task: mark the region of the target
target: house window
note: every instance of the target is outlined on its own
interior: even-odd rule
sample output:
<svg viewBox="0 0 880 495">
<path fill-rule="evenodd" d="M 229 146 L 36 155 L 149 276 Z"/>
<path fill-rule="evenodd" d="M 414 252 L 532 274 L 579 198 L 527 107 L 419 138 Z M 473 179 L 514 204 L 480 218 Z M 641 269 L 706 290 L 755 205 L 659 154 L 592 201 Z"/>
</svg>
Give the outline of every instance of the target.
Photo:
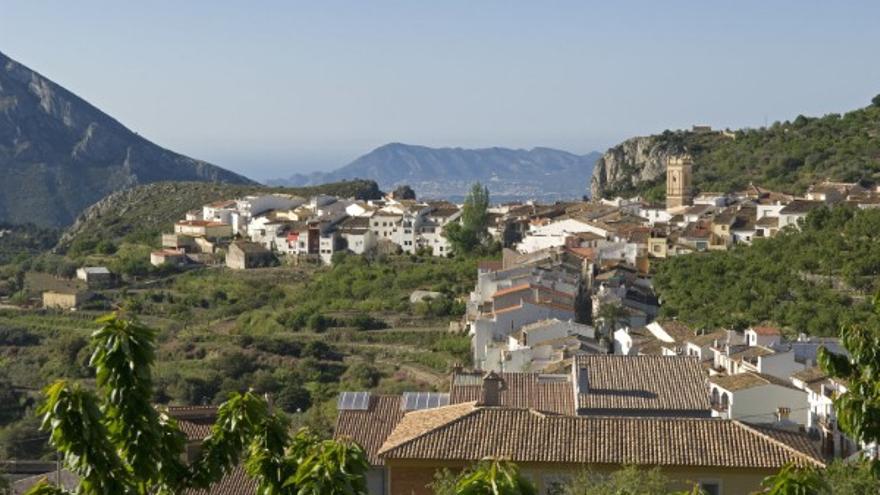
<svg viewBox="0 0 880 495">
<path fill-rule="evenodd" d="M 699 480 L 698 484 L 702 491 L 707 495 L 722 495 L 721 484 L 720 480 Z"/>
</svg>

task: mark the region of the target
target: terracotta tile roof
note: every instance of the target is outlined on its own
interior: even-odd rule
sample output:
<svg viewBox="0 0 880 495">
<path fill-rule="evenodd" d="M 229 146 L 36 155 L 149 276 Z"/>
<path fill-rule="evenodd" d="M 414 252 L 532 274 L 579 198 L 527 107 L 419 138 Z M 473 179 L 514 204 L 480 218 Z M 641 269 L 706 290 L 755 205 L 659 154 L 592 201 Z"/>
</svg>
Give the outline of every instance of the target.
<svg viewBox="0 0 880 495">
<path fill-rule="evenodd" d="M 758 335 L 764 336 L 768 336 L 781 335 L 781 331 L 779 328 L 771 326 L 754 326 L 749 329 Z"/>
<path fill-rule="evenodd" d="M 663 319 L 656 322 L 675 342 L 683 342 L 694 337 L 696 333 L 689 326 L 678 320 L 667 319 Z"/>
<path fill-rule="evenodd" d="M 532 287 L 530 283 L 523 283 L 525 284 L 520 284 L 496 291 L 492 296 L 493 298 L 498 297 L 517 292 L 528 290 Z"/>
<path fill-rule="evenodd" d="M 778 228 L 779 222 L 779 218 L 777 217 L 764 216 L 756 221 L 756 226 L 768 228 Z"/>
<path fill-rule="evenodd" d="M 503 457 L 515 462 L 660 466 L 704 466 L 738 468 L 779 468 L 790 462 L 800 465 L 824 465 L 821 457 L 802 435 L 754 428 L 736 421 L 715 419 L 607 417 L 582 417 L 550 415 L 527 409 L 489 408 L 467 404 L 408 414 L 402 419 L 398 427 L 380 451 L 380 456 L 389 459 L 408 459 L 474 461 L 488 457 Z"/>
<path fill-rule="evenodd" d="M 235 467 L 219 481 L 206 490 L 199 490 L 189 489 L 184 492 L 185 495 L 249 495 L 256 494 L 257 489 L 257 485 L 256 481 L 249 477 L 242 466 L 239 465 Z"/>
<path fill-rule="evenodd" d="M 218 408 L 215 406 L 171 406 L 167 408 L 168 415 L 177 420 L 179 428 L 186 436 L 189 441 L 202 440 L 211 434 L 211 429 L 216 418 Z"/>
<path fill-rule="evenodd" d="M 805 383 L 810 383 L 826 379 L 828 376 L 820 367 L 814 366 L 805 369 L 797 372 L 791 375 L 791 378 L 799 380 Z"/>
<path fill-rule="evenodd" d="M 794 385 L 788 381 L 776 377 L 772 375 L 748 371 L 731 375 L 718 375 L 710 377 L 709 381 L 714 384 L 731 392 L 768 385 L 775 385 L 795 389 Z"/>
<path fill-rule="evenodd" d="M 255 481 L 248 476 L 242 466 L 238 465 L 216 483 L 209 488 L 204 490 L 189 489 L 183 492 L 186 495 L 250 495 L 256 493 L 257 485 Z M 13 484 L 13 494 L 17 495 L 25 493 L 41 480 L 45 479 L 52 485 L 56 484 L 56 474 L 53 472 L 25 478 L 17 481 Z M 79 476 L 64 468 L 61 473 L 61 483 L 64 488 L 71 492 L 75 491 L 79 485 Z"/>
<path fill-rule="evenodd" d="M 214 406 L 173 406 L 168 408 L 168 414 L 176 419 L 181 430 L 187 437 L 188 441 L 197 441 L 204 440 L 211 433 L 211 429 L 216 417 L 218 408 Z M 190 489 L 185 491 L 184 495 L 248 495 L 256 493 L 257 485 L 255 481 L 248 476 L 241 465 L 237 465 L 228 473 L 216 483 L 206 490 L 198 490 Z"/>
<path fill-rule="evenodd" d="M 578 383 L 577 406 L 579 410 L 606 411 L 610 410 L 641 411 L 656 411 L 709 412 L 710 406 L 705 379 L 699 361 L 696 357 L 682 356 L 653 356 L 582 355 L 576 357 L 575 362 Z"/>
<path fill-rule="evenodd" d="M 692 344 L 702 347 L 712 345 L 717 340 L 720 342 L 726 341 L 727 337 L 727 331 L 722 329 L 699 335 L 686 339 L 686 342 Z"/>
<path fill-rule="evenodd" d="M 532 302 L 526 301 L 525 304 L 530 304 L 535 306 L 539 306 L 556 309 L 564 311 L 570 311 L 573 317 L 575 312 L 573 305 L 565 305 L 553 303 L 545 301 L 536 301 Z M 522 302 L 511 306 L 500 309 L 493 310 L 494 315 L 502 314 L 510 312 L 522 310 L 524 305 Z"/>
<path fill-rule="evenodd" d="M 468 415 L 476 410 L 476 402 L 468 402 L 431 409 L 412 411 L 404 415 L 387 437 L 378 452 L 380 453 L 408 442 L 427 432 Z"/>
<path fill-rule="evenodd" d="M 489 271 L 493 272 L 503 270 L 503 262 L 495 260 L 484 260 L 479 262 L 478 267 L 479 271 Z"/>
<path fill-rule="evenodd" d="M 729 353 L 729 359 L 737 361 L 741 361 L 744 359 L 762 357 L 776 354 L 776 351 L 770 348 L 762 346 L 752 346 L 750 347 L 743 347 L 745 349 Z"/>
<path fill-rule="evenodd" d="M 167 408 L 168 414 L 177 420 L 180 428 L 189 441 L 202 440 L 210 434 L 212 424 L 216 417 L 218 407 L 210 406 L 173 406 Z M 250 495 L 256 493 L 257 483 L 247 475 L 242 466 L 238 465 L 216 483 L 206 490 L 196 490 L 190 489 L 182 492 L 186 495 Z M 23 493 L 42 478 L 46 478 L 50 483 L 54 484 L 56 479 L 54 473 L 28 478 L 15 483 L 13 493 Z M 62 485 L 70 490 L 74 490 L 79 483 L 79 477 L 65 468 L 62 472 Z"/>
<path fill-rule="evenodd" d="M 499 393 L 500 405 L 505 407 L 528 408 L 551 413 L 566 415 L 573 415 L 575 411 L 574 402 L 573 385 L 568 375 L 551 375 L 536 373 L 499 373 L 506 387 Z M 479 401 L 481 395 L 482 373 L 469 373 L 465 372 L 453 375 L 450 391 L 450 403 L 454 404 Z"/>
<path fill-rule="evenodd" d="M 596 255 L 594 248 L 574 247 L 569 247 L 565 250 L 582 259 L 587 259 L 591 260 L 595 259 Z"/>
<path fill-rule="evenodd" d="M 791 202 L 780 210 L 780 214 L 805 214 L 824 205 L 824 203 L 820 201 L 811 201 L 798 199 Z"/>
<path fill-rule="evenodd" d="M 376 452 L 404 415 L 401 405 L 401 396 L 395 395 L 371 395 L 368 410 L 342 410 L 338 412 L 335 431 L 335 437 L 349 437 L 364 449 L 371 465 L 376 466 L 384 465 L 384 460 L 378 457 Z"/>
</svg>

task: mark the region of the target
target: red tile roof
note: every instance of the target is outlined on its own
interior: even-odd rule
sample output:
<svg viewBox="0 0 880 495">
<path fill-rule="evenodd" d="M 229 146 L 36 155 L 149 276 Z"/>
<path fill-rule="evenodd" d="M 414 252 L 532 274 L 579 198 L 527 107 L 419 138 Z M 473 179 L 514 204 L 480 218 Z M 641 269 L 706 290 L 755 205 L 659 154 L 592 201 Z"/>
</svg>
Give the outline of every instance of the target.
<svg viewBox="0 0 880 495">
<path fill-rule="evenodd" d="M 551 413 L 571 415 L 575 413 L 573 387 L 569 375 L 548 375 L 536 373 L 499 373 L 505 386 L 499 394 L 500 405 L 508 407 L 529 408 Z M 478 401 L 481 397 L 482 372 L 465 372 L 453 375 L 450 391 L 450 404 Z"/>
<path fill-rule="evenodd" d="M 494 260 L 484 260 L 479 262 L 478 267 L 479 271 L 498 271 L 503 269 L 503 262 Z"/>
<path fill-rule="evenodd" d="M 655 355 L 633 356 L 603 355 L 582 355 L 575 358 L 578 383 L 577 406 L 580 411 L 677 411 L 682 413 L 709 412 L 710 406 L 706 382 L 698 358 L 686 356 L 659 356 Z"/>
<path fill-rule="evenodd" d="M 531 286 L 528 282 L 523 284 L 520 284 L 496 291 L 492 296 L 493 298 L 527 290 L 531 288 Z"/>
<path fill-rule="evenodd" d="M 515 462 L 658 466 L 692 466 L 777 469 L 789 463 L 800 465 L 823 466 L 824 461 L 807 437 L 801 434 L 765 429 L 757 429 L 736 421 L 716 419 L 610 417 L 581 417 L 544 414 L 533 410 L 491 407 L 477 407 L 473 402 L 406 414 L 379 451 L 379 456 L 390 459 L 447 460 L 472 462 L 489 457 L 502 457 Z"/>
<path fill-rule="evenodd" d="M 335 437 L 349 437 L 364 449 L 371 465 L 378 466 L 384 465 L 384 460 L 377 456 L 378 449 L 395 427 L 404 414 L 401 405 L 401 396 L 393 395 L 372 395 L 367 410 L 340 410 L 338 414 L 335 431 Z"/>
<path fill-rule="evenodd" d="M 768 336 L 781 335 L 781 331 L 779 328 L 771 326 L 755 326 L 750 329 L 758 335 L 764 336 Z"/>
</svg>

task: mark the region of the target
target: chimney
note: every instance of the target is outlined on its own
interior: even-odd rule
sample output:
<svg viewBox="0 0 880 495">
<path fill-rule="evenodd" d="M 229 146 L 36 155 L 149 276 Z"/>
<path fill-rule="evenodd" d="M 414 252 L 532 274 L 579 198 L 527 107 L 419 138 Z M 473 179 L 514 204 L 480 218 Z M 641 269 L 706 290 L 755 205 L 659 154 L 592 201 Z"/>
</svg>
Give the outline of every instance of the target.
<svg viewBox="0 0 880 495">
<path fill-rule="evenodd" d="M 498 374 L 493 371 L 489 371 L 483 378 L 481 388 L 481 398 L 478 405 L 483 406 L 500 406 L 500 392 L 505 389 L 504 381 Z"/>
<path fill-rule="evenodd" d="M 585 394 L 589 394 L 589 380 L 588 369 L 585 367 L 581 367 L 578 376 L 578 384 L 577 382 L 578 389 L 578 393 Z"/>
</svg>

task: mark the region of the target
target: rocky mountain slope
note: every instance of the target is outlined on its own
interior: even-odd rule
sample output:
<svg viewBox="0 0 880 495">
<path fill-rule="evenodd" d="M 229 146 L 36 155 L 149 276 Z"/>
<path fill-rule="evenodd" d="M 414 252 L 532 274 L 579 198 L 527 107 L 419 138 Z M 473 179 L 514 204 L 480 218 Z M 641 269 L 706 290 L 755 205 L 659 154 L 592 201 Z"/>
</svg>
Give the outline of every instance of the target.
<svg viewBox="0 0 880 495">
<path fill-rule="evenodd" d="M 269 182 L 278 185 L 309 185 L 355 178 L 376 180 L 383 189 L 391 189 L 402 184 L 410 184 L 419 196 L 457 198 L 464 194 L 471 183 L 478 181 L 488 185 L 495 200 L 506 198 L 531 198 L 548 200 L 564 198 L 576 198 L 582 196 L 599 153 L 591 153 L 583 156 L 548 148 L 534 148 L 530 150 L 499 148 L 472 149 L 454 148 L 434 148 L 396 143 L 392 143 L 378 148 L 339 169 L 328 173 L 298 174 L 289 178 Z"/>
<path fill-rule="evenodd" d="M 110 193 L 133 185 L 169 180 L 250 183 L 248 179 L 208 163 L 183 156 L 158 146 L 129 130 L 120 123 L 67 90 L 21 64 L 0 53 L 0 191 L 0 221 L 19 223 L 33 223 L 45 226 L 62 226 L 70 224 L 82 210 Z"/>
<path fill-rule="evenodd" d="M 843 114 L 831 114 L 816 118 L 800 116 L 791 121 L 778 122 L 766 128 L 718 132 L 666 131 L 657 135 L 630 139 L 608 150 L 597 162 L 591 179 L 590 190 L 594 197 L 640 194 L 654 200 L 663 199 L 666 163 L 669 158 L 688 152 L 694 159 L 694 187 L 699 191 L 735 191 L 753 183 L 779 191 L 795 194 L 803 193 L 809 185 L 825 179 L 872 184 L 880 183 L 880 95 L 869 106 Z"/>
<path fill-rule="evenodd" d="M 79 251 L 88 252 L 101 241 L 119 242 L 128 241 L 153 245 L 157 243 L 161 232 L 170 231 L 174 222 L 184 217 L 185 213 L 214 201 L 235 198 L 250 194 L 275 192 L 292 194 L 307 197 L 319 194 L 325 194 L 347 198 L 376 199 L 383 197 L 375 181 L 348 181 L 310 187 L 292 188 L 270 188 L 260 185 L 244 185 L 204 182 L 161 182 L 129 188 L 113 193 L 85 210 L 73 225 L 63 233 L 56 249 L 63 252 L 73 247 Z"/>
<path fill-rule="evenodd" d="M 664 177 L 667 160 L 681 154 L 680 150 L 675 150 L 663 145 L 661 141 L 654 137 L 635 137 L 627 140 L 604 153 L 594 167 L 590 185 L 590 197 L 603 197 L 608 192 L 624 191 L 636 189 L 644 184 L 651 184 Z"/>
</svg>

